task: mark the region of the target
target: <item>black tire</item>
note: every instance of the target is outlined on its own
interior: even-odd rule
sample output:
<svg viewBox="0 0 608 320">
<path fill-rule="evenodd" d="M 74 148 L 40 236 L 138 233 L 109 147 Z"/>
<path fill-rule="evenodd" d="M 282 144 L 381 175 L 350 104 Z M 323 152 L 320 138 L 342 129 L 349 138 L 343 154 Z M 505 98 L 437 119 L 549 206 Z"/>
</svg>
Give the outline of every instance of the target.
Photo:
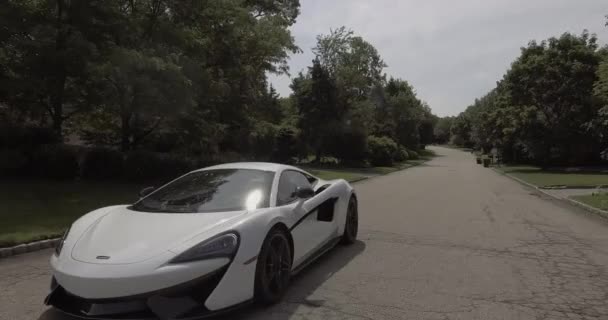
<svg viewBox="0 0 608 320">
<path fill-rule="evenodd" d="M 289 239 L 285 231 L 280 228 L 273 228 L 266 237 L 257 260 L 255 282 L 255 298 L 256 302 L 267 305 L 274 304 L 280 301 L 286 292 L 291 277 L 292 255 Z"/>
<path fill-rule="evenodd" d="M 348 206 L 347 211 L 345 224 L 344 231 L 341 241 L 342 244 L 350 245 L 356 242 L 358 231 L 358 207 L 356 198 L 353 196 L 351 196 Z"/>
</svg>

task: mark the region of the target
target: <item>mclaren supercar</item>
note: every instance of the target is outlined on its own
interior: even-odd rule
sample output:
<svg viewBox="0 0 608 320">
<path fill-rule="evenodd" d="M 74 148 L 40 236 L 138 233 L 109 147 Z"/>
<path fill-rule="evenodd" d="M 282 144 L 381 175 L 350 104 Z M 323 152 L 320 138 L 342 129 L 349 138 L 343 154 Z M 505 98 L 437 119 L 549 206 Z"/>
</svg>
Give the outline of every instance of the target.
<svg viewBox="0 0 608 320">
<path fill-rule="evenodd" d="M 358 228 L 357 197 L 352 187 L 344 180 L 325 181 L 295 167 L 269 163 L 233 163 L 209 167 L 188 173 L 159 188 L 142 189 L 139 200 L 134 204 L 105 207 L 88 213 L 72 224 L 51 258 L 53 277 L 46 303 L 68 314 L 91 319 L 197 319 L 227 311 L 252 301 L 270 304 L 278 302 L 285 293 L 291 276 L 338 243 L 352 244 L 356 239 Z"/>
</svg>

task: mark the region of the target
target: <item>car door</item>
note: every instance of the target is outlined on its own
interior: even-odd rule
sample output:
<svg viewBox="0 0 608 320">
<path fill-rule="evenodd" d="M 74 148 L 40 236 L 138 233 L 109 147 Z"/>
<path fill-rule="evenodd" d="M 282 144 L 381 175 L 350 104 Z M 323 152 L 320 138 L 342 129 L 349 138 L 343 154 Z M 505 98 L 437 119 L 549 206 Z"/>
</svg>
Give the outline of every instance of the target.
<svg viewBox="0 0 608 320">
<path fill-rule="evenodd" d="M 285 207 L 290 212 L 292 224 L 290 228 L 294 242 L 294 261 L 293 265 L 297 266 L 325 245 L 334 237 L 337 230 L 336 225 L 333 221 L 333 210 L 336 199 L 331 197 L 330 193 L 326 192 L 319 193 L 308 199 L 299 199 L 295 194 L 298 188 L 312 188 L 307 176 L 298 171 L 292 170 L 287 170 L 282 172 L 279 182 L 277 197 L 277 205 Z"/>
</svg>

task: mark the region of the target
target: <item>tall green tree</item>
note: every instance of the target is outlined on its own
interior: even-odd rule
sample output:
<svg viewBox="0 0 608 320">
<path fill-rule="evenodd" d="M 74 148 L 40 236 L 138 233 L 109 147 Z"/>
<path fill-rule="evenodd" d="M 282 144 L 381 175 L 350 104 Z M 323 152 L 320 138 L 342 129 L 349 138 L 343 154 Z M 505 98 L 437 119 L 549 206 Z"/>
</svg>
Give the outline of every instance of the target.
<svg viewBox="0 0 608 320">
<path fill-rule="evenodd" d="M 172 21 L 183 28 L 176 38 L 184 42 L 180 47 L 186 47 L 185 52 L 190 60 L 188 76 L 194 81 L 193 86 L 198 95 L 196 99 L 196 113 L 202 125 L 199 129 L 202 135 L 209 127 L 203 124 L 210 118 L 224 129 L 218 143 L 217 149 L 239 151 L 255 126 L 255 122 L 250 116 L 260 104 L 260 94 L 267 90 L 266 73 L 283 73 L 288 71 L 287 60 L 290 53 L 300 52 L 288 28 L 294 23 L 299 11 L 299 1 L 229 0 L 227 1 L 192 1 L 185 5 L 181 3 L 171 3 Z"/>
<path fill-rule="evenodd" d="M 368 136 L 377 135 L 381 141 L 395 140 L 403 146 L 415 149 L 431 141 L 436 118 L 405 81 L 397 80 L 386 81 L 385 64 L 376 48 L 369 42 L 344 27 L 319 36 L 314 51 L 316 58 L 308 72 L 292 79 L 293 96 L 282 100 L 267 80 L 268 73 L 288 73 L 288 56 L 300 52 L 290 31 L 300 12 L 299 0 L 195 0 L 177 1 L 155 0 L 30 0 L 26 1 L 8 0 L 0 4 L 0 121 L 25 126 L 52 127 L 58 137 L 69 133 L 69 141 L 84 141 L 90 144 L 115 147 L 125 151 L 144 149 L 163 152 L 180 152 L 188 155 L 213 158 L 221 153 L 238 154 L 253 158 L 291 160 L 296 153 L 307 156 L 310 151 L 319 159 L 324 155 L 331 155 L 343 161 L 361 164 L 368 155 Z"/>
<path fill-rule="evenodd" d="M 316 156 L 316 161 L 319 161 L 326 151 L 325 148 L 327 145 L 325 139 L 331 136 L 341 119 L 342 113 L 337 102 L 337 91 L 335 79 L 332 78 L 328 70 L 323 67 L 319 60 L 315 59 L 311 68 L 310 66 L 308 76 L 301 75 L 292 82 L 292 87 L 299 115 L 299 121 L 298 126 L 301 133 L 301 138 L 308 142 L 308 144 Z"/>
<path fill-rule="evenodd" d="M 472 107 L 468 107 L 466 110 L 454 118 L 451 128 L 451 139 L 450 143 L 453 144 L 466 147 L 470 147 L 475 146 L 471 139 L 471 132 L 472 122 L 470 118 L 469 109 Z"/>
<path fill-rule="evenodd" d="M 164 118 L 160 125 L 155 126 L 156 120 L 144 121 L 138 128 L 154 127 L 153 134 L 170 133 L 187 149 L 194 150 L 215 141 L 207 150 L 216 150 L 223 145 L 227 148 L 238 149 L 240 141 L 249 134 L 255 122 L 249 115 L 256 113 L 264 94 L 267 72 L 283 73 L 288 71 L 287 60 L 290 53 L 300 52 L 289 30 L 299 13 L 299 1 L 235 0 L 217 1 L 113 0 L 103 1 L 67 0 L 42 0 L 22 1 L 11 0 L 0 3 L 0 60 L 2 64 L 0 70 L 0 101 L 24 121 L 50 122 L 59 136 L 64 132 L 66 120 L 73 127 L 88 129 L 91 137 L 114 139 L 110 136 L 132 136 L 129 121 L 124 121 L 126 112 L 116 112 L 120 94 L 108 89 L 115 82 L 122 86 L 122 93 L 134 97 L 142 92 L 131 94 L 131 88 L 140 87 L 143 77 L 155 85 L 149 87 L 159 101 L 173 103 L 173 108 L 159 108 L 157 104 L 138 106 L 130 118 L 145 119 Z M 165 118 L 173 119 L 180 112 L 184 117 L 175 121 L 189 130 L 175 130 Z M 185 99 L 176 99 L 175 94 L 183 94 L 184 82 L 194 96 L 185 93 Z M 165 80 L 157 78 L 159 69 L 170 73 Z M 86 117 L 90 110 L 105 117 Z M 138 70 L 142 76 L 133 76 L 132 70 Z M 179 84 L 162 83 L 177 79 Z M 85 113 L 72 122 L 72 116 Z M 176 85 L 172 92 L 163 89 Z M 112 125 L 117 122 L 124 122 L 121 126 Z M 125 56 L 124 61 L 115 57 Z"/>
<path fill-rule="evenodd" d="M 2 37 L 1 42 L 4 70 L 1 81 L 7 89 L 0 91 L 0 98 L 12 108 L 17 108 L 23 113 L 33 115 L 43 122 L 49 119 L 56 134 L 62 137 L 65 121 L 90 106 L 89 94 L 86 88 L 90 78 L 89 68 L 90 62 L 100 59 L 99 47 L 104 45 L 107 34 L 114 26 L 106 21 L 112 14 L 106 2 L 78 0 L 44 0 L 22 1 L 10 0 L 0 3 Z"/>
<path fill-rule="evenodd" d="M 426 146 L 435 142 L 434 137 L 434 129 L 437 123 L 439 118 L 433 114 L 431 108 L 426 102 L 422 102 L 422 119 L 419 126 L 419 132 L 420 140 L 419 147 L 423 150 Z"/>
<path fill-rule="evenodd" d="M 313 48 L 313 52 L 321 63 L 344 89 L 346 95 L 358 99 L 363 99 L 368 96 L 373 86 L 381 83 L 384 79 L 383 70 L 386 66 L 375 47 L 360 36 L 355 36 L 353 31 L 349 30 L 344 27 L 341 27 L 335 30 L 331 30 L 329 35 L 317 35 L 317 45 Z"/>
<path fill-rule="evenodd" d="M 452 124 L 454 120 L 454 117 L 449 116 L 445 117 L 440 117 L 434 127 L 434 141 L 441 144 L 445 144 L 449 142 L 451 135 L 450 131 Z"/>
<path fill-rule="evenodd" d="M 511 105 L 523 107 L 527 106 L 535 108 L 536 125 L 543 130 L 541 136 L 522 137 L 522 143 L 529 151 L 531 157 L 540 161 L 577 162 L 589 157 L 596 147 L 591 143 L 580 143 L 587 138 L 586 124 L 592 120 L 597 113 L 598 107 L 594 102 L 592 92 L 599 62 L 597 38 L 585 32 L 579 36 L 568 34 L 539 43 L 531 42 L 528 47 L 523 49 L 521 57 L 513 64 L 511 69 L 505 76 L 504 83 Z"/>
<path fill-rule="evenodd" d="M 598 47 L 596 37 L 585 31 L 580 36 L 566 33 L 558 38 L 554 37 L 540 43 L 532 41 L 522 51 L 495 89 L 477 101 L 457 118 L 451 129 L 461 144 L 475 145 L 486 152 L 493 147 L 501 149 L 505 158 L 527 160 L 546 165 L 590 162 L 595 160 L 599 154 L 600 146 L 593 128 L 598 121 L 598 113 L 600 106 L 598 99 L 601 95 L 602 81 L 596 82 L 603 53 Z"/>
<path fill-rule="evenodd" d="M 597 99 L 600 106 L 597 117 L 590 123 L 589 128 L 597 137 L 602 144 L 604 149 L 608 140 L 608 54 L 603 51 L 603 57 L 597 71 L 597 76 L 598 78 L 594 85 L 594 94 Z"/>
<path fill-rule="evenodd" d="M 117 144 L 107 138 L 115 136 L 123 151 L 133 150 L 145 138 L 159 128 L 164 122 L 166 124 L 193 105 L 191 83 L 189 79 L 185 77 L 178 66 L 157 57 L 151 57 L 134 50 L 122 49 L 117 49 L 109 57 L 107 63 L 99 65 L 97 70 L 104 101 L 95 112 L 91 113 L 83 126 L 84 137 L 90 141 L 99 144 L 104 143 Z M 106 118 L 110 123 L 102 122 Z M 105 128 L 114 129 L 109 132 Z M 103 113 L 109 113 L 105 118 Z"/>
<path fill-rule="evenodd" d="M 418 149 L 423 145 L 432 142 L 432 134 L 434 122 L 430 108 L 418 98 L 413 87 L 407 81 L 391 78 L 384 88 L 384 93 L 380 95 L 379 104 L 376 109 L 374 134 L 378 136 L 388 136 L 399 144 L 410 149 Z M 421 132 L 424 136 L 424 144 L 421 138 Z"/>
</svg>

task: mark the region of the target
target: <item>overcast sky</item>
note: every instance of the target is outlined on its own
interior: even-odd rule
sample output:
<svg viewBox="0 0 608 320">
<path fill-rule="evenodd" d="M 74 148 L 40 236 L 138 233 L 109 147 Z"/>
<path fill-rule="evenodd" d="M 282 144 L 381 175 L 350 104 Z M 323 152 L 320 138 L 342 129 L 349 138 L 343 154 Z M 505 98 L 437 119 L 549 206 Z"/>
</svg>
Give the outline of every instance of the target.
<svg viewBox="0 0 608 320">
<path fill-rule="evenodd" d="M 388 66 L 385 70 L 388 75 L 407 80 L 414 86 L 420 98 L 428 102 L 437 116 L 455 115 L 462 111 L 478 97 L 492 89 L 524 46 L 532 39 L 540 40 L 559 35 L 566 31 L 579 34 L 585 29 L 597 34 L 601 44 L 608 43 L 608 28 L 604 27 L 605 20 L 604 15 L 608 13 L 608 0 L 381 0 L 301 0 L 301 13 L 296 24 L 291 29 L 298 46 L 305 52 L 291 56 L 290 65 L 292 76 L 310 65 L 313 58 L 311 49 L 315 44 L 317 34 L 327 34 L 331 28 L 335 29 L 343 25 L 360 35 L 376 47 Z M 286 76 L 271 76 L 271 82 L 284 97 L 290 94 L 290 79 Z"/>
</svg>

